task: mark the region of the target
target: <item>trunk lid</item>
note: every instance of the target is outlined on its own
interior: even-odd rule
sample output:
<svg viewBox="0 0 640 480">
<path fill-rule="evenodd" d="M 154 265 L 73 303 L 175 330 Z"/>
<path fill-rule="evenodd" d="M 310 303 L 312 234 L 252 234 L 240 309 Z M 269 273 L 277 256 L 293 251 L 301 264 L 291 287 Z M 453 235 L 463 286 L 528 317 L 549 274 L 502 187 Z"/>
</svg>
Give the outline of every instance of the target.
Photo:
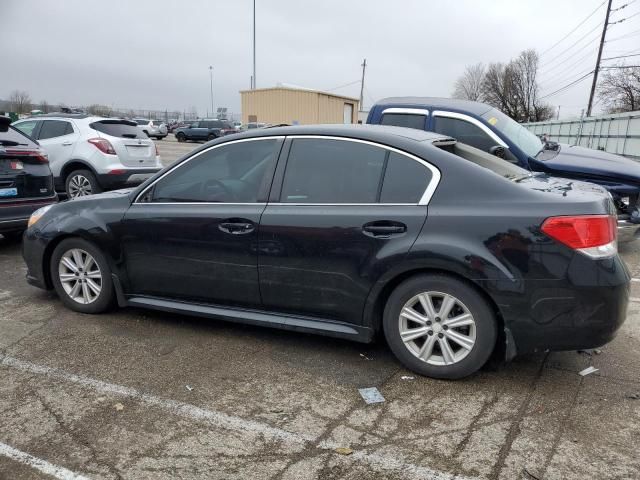
<svg viewBox="0 0 640 480">
<path fill-rule="evenodd" d="M 156 166 L 156 151 L 154 142 L 145 135 L 140 129 L 136 123 L 131 121 L 118 119 L 106 119 L 94 122 L 90 125 L 98 134 L 101 138 L 105 138 L 111 143 L 119 158 L 122 164 L 129 167 L 151 167 Z"/>
</svg>

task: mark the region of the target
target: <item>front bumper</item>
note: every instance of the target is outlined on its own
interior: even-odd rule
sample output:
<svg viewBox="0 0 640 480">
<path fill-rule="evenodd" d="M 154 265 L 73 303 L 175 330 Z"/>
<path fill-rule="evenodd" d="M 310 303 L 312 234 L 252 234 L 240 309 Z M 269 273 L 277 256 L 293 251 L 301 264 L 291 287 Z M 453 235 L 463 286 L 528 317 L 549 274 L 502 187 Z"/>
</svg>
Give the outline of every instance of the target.
<svg viewBox="0 0 640 480">
<path fill-rule="evenodd" d="M 161 167 L 153 167 L 155 168 L 139 169 L 134 169 L 128 170 L 124 173 L 120 174 L 99 174 L 97 179 L 103 189 L 108 190 L 131 187 L 136 186 L 142 183 L 162 169 Z"/>
<path fill-rule="evenodd" d="M 44 271 L 44 255 L 46 244 L 42 237 L 35 235 L 33 227 L 31 229 L 27 229 L 23 237 L 22 248 L 22 255 L 27 267 L 26 279 L 29 284 L 42 289 L 49 289 L 53 287 L 46 281 L 46 275 Z"/>
</svg>

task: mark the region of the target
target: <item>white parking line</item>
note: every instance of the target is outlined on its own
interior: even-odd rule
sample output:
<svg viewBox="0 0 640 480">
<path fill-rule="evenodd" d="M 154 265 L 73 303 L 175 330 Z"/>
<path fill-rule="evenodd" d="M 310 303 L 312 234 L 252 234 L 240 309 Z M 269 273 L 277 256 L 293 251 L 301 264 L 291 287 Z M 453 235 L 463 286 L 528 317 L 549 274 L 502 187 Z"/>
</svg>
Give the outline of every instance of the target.
<svg viewBox="0 0 640 480">
<path fill-rule="evenodd" d="M 52 476 L 57 479 L 62 480 L 89 480 L 88 477 L 75 473 L 67 469 L 52 464 L 46 461 L 16 449 L 10 446 L 0 442 L 0 456 L 4 456 L 35 469 L 45 474 Z"/>
<path fill-rule="evenodd" d="M 632 278 L 631 281 L 634 282 L 640 282 L 640 278 Z"/>
<path fill-rule="evenodd" d="M 296 444 L 307 444 L 315 442 L 315 438 L 309 435 L 290 432 L 259 422 L 248 420 L 216 411 L 204 409 L 191 404 L 163 398 L 150 394 L 145 393 L 133 388 L 105 382 L 81 375 L 74 374 L 55 368 L 38 365 L 9 356 L 0 355 L 0 365 L 26 372 L 46 376 L 50 378 L 71 382 L 104 394 L 109 394 L 130 398 L 151 406 L 163 409 L 173 414 L 197 421 L 207 421 L 216 426 L 230 430 L 238 430 L 260 434 L 264 436 Z M 463 477 L 404 462 L 398 457 L 381 454 L 371 454 L 364 451 L 356 451 L 351 455 L 345 458 L 356 460 L 368 464 L 375 469 L 390 471 L 411 479 L 436 480 L 473 480 L 469 477 Z M 331 450 L 343 446 L 329 441 L 322 441 L 315 447 L 325 450 Z"/>
</svg>

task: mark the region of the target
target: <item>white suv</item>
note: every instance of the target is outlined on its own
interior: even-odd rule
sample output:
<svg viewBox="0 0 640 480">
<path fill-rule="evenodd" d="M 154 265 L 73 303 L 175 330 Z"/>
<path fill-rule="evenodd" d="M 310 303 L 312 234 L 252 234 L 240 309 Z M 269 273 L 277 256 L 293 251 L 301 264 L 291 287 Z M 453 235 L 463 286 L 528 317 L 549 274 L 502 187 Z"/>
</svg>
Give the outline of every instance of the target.
<svg viewBox="0 0 640 480">
<path fill-rule="evenodd" d="M 77 114 L 47 114 L 15 122 L 13 126 L 39 142 L 48 155 L 56 190 L 63 191 L 71 198 L 139 184 L 162 168 L 156 145 L 139 128 L 135 122 L 116 118 L 107 118 Z"/>
<path fill-rule="evenodd" d="M 164 122 L 157 120 L 153 120 L 141 118 L 134 118 L 133 121 L 137 123 L 144 133 L 149 137 L 154 137 L 158 140 L 162 140 L 164 138 L 168 135 L 168 130 L 166 125 Z"/>
</svg>

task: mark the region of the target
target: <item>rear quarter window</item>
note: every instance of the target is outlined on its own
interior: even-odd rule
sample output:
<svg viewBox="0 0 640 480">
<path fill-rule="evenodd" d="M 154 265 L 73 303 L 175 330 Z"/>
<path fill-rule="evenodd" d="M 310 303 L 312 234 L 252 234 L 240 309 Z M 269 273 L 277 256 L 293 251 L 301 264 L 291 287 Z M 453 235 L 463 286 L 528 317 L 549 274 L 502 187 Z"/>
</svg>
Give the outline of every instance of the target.
<svg viewBox="0 0 640 480">
<path fill-rule="evenodd" d="M 89 124 L 91 128 L 101 133 L 111 136 L 121 138 L 132 138 L 147 139 L 146 135 L 136 126 L 125 123 L 114 121 L 99 121 Z"/>
<path fill-rule="evenodd" d="M 415 204 L 419 202 L 430 182 L 432 178 L 432 172 L 426 167 L 415 160 L 404 155 L 392 151 L 389 156 L 385 172 L 380 198 L 380 203 L 406 203 Z"/>
</svg>

